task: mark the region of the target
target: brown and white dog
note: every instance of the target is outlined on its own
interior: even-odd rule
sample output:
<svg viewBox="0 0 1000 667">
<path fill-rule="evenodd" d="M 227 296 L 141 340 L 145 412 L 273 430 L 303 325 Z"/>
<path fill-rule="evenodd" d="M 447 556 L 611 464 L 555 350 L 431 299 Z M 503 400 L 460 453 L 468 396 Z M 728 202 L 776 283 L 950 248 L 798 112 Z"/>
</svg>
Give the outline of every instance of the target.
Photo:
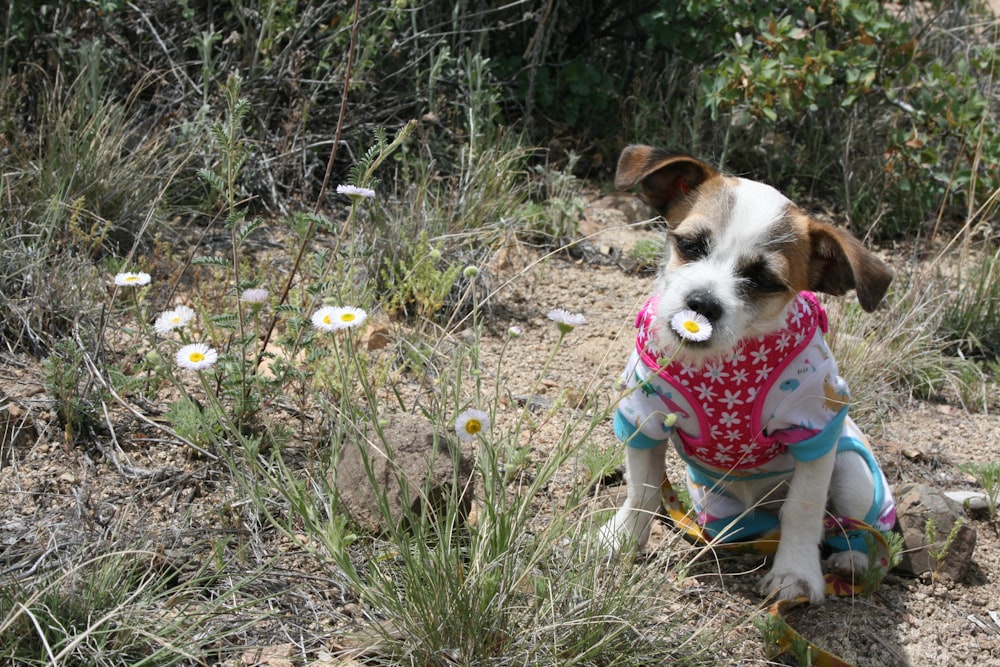
<svg viewBox="0 0 1000 667">
<path fill-rule="evenodd" d="M 842 295 L 854 289 L 863 309 L 870 312 L 880 304 L 893 277 L 889 269 L 848 232 L 814 219 L 769 185 L 723 174 L 699 159 L 647 146 L 631 145 L 620 156 L 615 183 L 620 190 L 640 186 L 642 198 L 668 221 L 668 242 L 654 293 L 639 316 L 637 346 L 623 377 L 628 388 L 616 414 L 616 433 L 626 442 L 627 500 L 602 531 L 602 541 L 614 549 L 629 543 L 643 547 L 661 503 L 659 491 L 664 475 L 667 440 L 688 463 L 689 486 L 701 524 L 727 524 L 727 530 L 738 532 L 769 512 L 782 537 L 770 571 L 761 581 L 761 593 L 786 598 L 804 595 L 817 604 L 825 599 L 820 548 L 826 515 L 853 517 L 884 527 L 895 519 L 890 491 L 860 432 L 846 414 L 846 388 L 822 339 L 826 316 L 810 292 Z M 693 311 L 710 324 L 711 337 L 703 341 L 686 341 L 671 323 L 677 313 Z M 867 554 L 847 547 L 829 558 L 827 568 L 846 573 L 865 570 Z M 763 357 L 786 347 L 796 360 Z M 813 329 L 795 329 L 804 313 L 813 319 Z M 743 431 L 727 428 L 742 421 Z M 856 441 L 856 447 L 841 447 L 848 440 Z"/>
</svg>

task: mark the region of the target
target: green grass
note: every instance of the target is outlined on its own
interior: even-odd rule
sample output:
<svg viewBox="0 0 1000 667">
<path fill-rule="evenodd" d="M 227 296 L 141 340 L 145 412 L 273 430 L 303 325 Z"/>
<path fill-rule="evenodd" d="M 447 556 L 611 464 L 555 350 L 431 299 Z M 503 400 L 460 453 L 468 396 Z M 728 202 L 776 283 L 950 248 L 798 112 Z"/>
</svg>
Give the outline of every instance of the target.
<svg viewBox="0 0 1000 667">
<path fill-rule="evenodd" d="M 205 629 L 215 627 L 216 638 L 229 637 L 228 652 L 239 646 L 239 636 L 248 626 L 266 619 L 266 612 L 258 608 L 256 617 L 239 617 L 238 608 L 249 605 L 249 598 L 242 589 L 260 576 L 253 572 L 242 572 L 234 587 L 231 572 L 214 571 L 210 565 L 193 572 L 182 572 L 169 560 L 155 550 L 131 548 L 117 549 L 115 544 L 100 543 L 100 548 L 80 551 L 69 562 L 61 563 L 58 558 L 38 560 L 30 574 L 6 583 L 0 590 L 0 654 L 7 665 L 103 666 L 108 665 L 161 666 L 185 664 L 205 653 Z M 229 615 L 228 624 L 216 626 L 217 620 Z"/>
<path fill-rule="evenodd" d="M 331 454 L 305 471 L 275 452 L 266 463 L 258 457 L 230 458 L 230 466 L 275 525 L 290 535 L 302 530 L 316 539 L 315 557 L 328 567 L 344 574 L 365 606 L 367 621 L 353 631 L 358 641 L 375 643 L 370 655 L 375 664 L 422 665 L 453 661 L 461 664 L 578 665 L 713 664 L 713 630 L 696 628 L 689 620 L 698 613 L 692 607 L 665 614 L 657 610 L 676 607 L 669 568 L 632 566 L 628 561 L 609 558 L 592 540 L 596 529 L 586 483 L 573 488 L 563 501 L 549 496 L 557 475 L 586 448 L 587 439 L 605 422 L 609 407 L 568 424 L 549 455 L 535 462 L 530 478 L 511 478 L 504 464 L 512 442 L 519 442 L 523 419 L 502 427 L 496 424 L 480 433 L 475 448 L 476 521 L 467 524 L 460 499 L 465 491 L 456 480 L 437 512 L 417 515 L 407 510 L 403 521 L 384 520 L 386 533 L 378 537 L 356 534 L 338 506 L 337 493 L 329 481 L 335 474 L 338 448 L 360 446 L 364 452 L 380 452 L 392 457 L 392 443 L 383 437 L 374 407 L 376 387 L 367 385 L 361 367 L 347 360 L 346 369 L 363 388 L 362 393 L 326 407 L 335 430 L 325 439 Z M 448 423 L 468 401 L 493 412 L 496 398 L 477 378 L 477 340 L 460 349 L 442 372 L 442 402 L 430 410 L 433 422 Z M 384 517 L 389 517 L 388 491 L 372 476 Z M 351 338 L 344 336 L 342 358 L 353 356 Z M 281 502 L 266 501 L 267 489 L 280 489 Z M 405 487 L 413 496 L 427 491 L 411 485 Z"/>
<path fill-rule="evenodd" d="M 528 419 L 493 426 L 474 443 L 478 521 L 467 524 L 456 487 L 435 514 L 410 516 L 378 537 L 361 533 L 340 505 L 334 483 L 339 449 L 357 442 L 371 442 L 391 451 L 378 426 L 389 411 L 416 408 L 386 386 L 386 374 L 362 346 L 358 330 L 324 331 L 313 326 L 310 317 L 324 303 L 360 306 L 372 314 L 401 294 L 408 303 L 440 282 L 440 275 L 407 268 L 404 281 L 382 284 L 362 278 L 383 275 L 393 253 L 371 252 L 371 240 L 403 220 L 396 211 L 423 211 L 429 218 L 408 223 L 440 236 L 396 234 L 389 240 L 411 259 L 431 254 L 430 238 L 436 238 L 440 262 L 456 262 L 466 248 L 504 242 L 504 227 L 534 224 L 517 179 L 525 178 L 518 152 L 500 146 L 471 161 L 463 201 L 453 202 L 454 192 L 407 189 L 397 204 L 383 184 L 374 200 L 355 199 L 332 252 L 303 234 L 293 237 L 303 250 L 301 280 L 281 304 L 276 288 L 260 313 L 239 300 L 239 289 L 259 284 L 244 258 L 257 225 L 250 225 L 233 191 L 245 140 L 231 120 L 214 130 L 225 170 L 210 179 L 225 210 L 228 246 L 222 257 L 194 262 L 215 297 L 186 295 L 197 317 L 180 328 L 155 332 L 150 325 L 173 280 L 159 275 L 146 286 L 119 287 L 107 295 L 104 352 L 93 367 L 97 387 L 111 387 L 155 403 L 174 396 L 160 426 L 201 456 L 232 485 L 227 522 L 253 528 L 247 545 L 213 537 L 205 567 L 218 572 L 226 560 L 246 561 L 254 550 L 271 550 L 260 531 L 273 530 L 306 547 L 316 573 L 342 581 L 364 608 L 363 619 L 344 633 L 377 639 L 370 659 L 381 664 L 439 664 L 443 658 L 469 664 L 713 664 L 714 630 L 696 629 L 696 611 L 676 602 L 667 571 L 609 559 L 591 540 L 596 530 L 588 483 L 556 501 L 549 494 L 559 474 L 589 451 L 588 439 L 606 421 L 611 405 L 593 405 L 587 417 L 574 417 L 527 477 L 518 472 L 530 463 L 516 458 Z M 110 550 L 91 561 L 79 551 L 73 587 L 87 586 L 86 595 L 66 597 L 65 577 L 25 579 L 2 612 L 10 632 L 36 628 L 35 640 L 0 645 L 0 655 L 26 664 L 60 662 L 82 651 L 78 660 L 114 665 L 139 660 L 128 651 L 142 653 L 149 664 L 183 663 L 207 654 L 194 642 L 186 623 L 149 627 L 156 607 L 197 585 L 198 579 L 119 571 L 129 560 Z M 467 317 L 448 323 L 474 333 L 456 341 L 446 330 L 427 328 L 417 334 L 430 344 L 421 370 L 440 388 L 420 410 L 452 439 L 455 417 L 472 406 L 496 416 L 504 381 L 489 384 L 484 377 L 505 374 L 505 358 L 496 369 L 481 369 L 478 354 L 489 310 L 479 286 L 487 278 L 474 262 L 461 274 Z M 68 445 L 81 442 L 76 391 L 82 379 L 54 361 L 48 381 L 64 409 Z M 201 342 L 220 352 L 219 362 L 196 372 L 174 363 L 174 353 L 190 342 Z M 254 370 L 269 315 L 281 315 L 273 340 L 278 346 L 267 377 Z M 298 414 L 318 415 L 318 428 L 269 413 L 273 405 L 293 406 Z M 212 642 L 239 651 L 236 635 L 212 625 Z M 409 314 L 430 322 L 444 303 L 439 295 L 434 307 Z M 78 360 L 91 353 L 72 341 L 63 354 Z M 215 600 L 196 612 L 212 619 L 224 613 Z M 256 608 L 254 599 L 233 593 L 230 604 Z M 354 185 L 370 186 L 371 171 L 358 169 Z M 252 583 L 257 573 L 237 573 L 234 588 Z M 228 118 L 238 118 L 235 95 L 229 91 Z M 549 364 L 562 353 L 563 331 L 550 353 Z M 386 490 L 380 490 L 379 509 L 388 517 Z M 392 152 L 382 143 L 371 159 Z M 97 393 L 92 408 L 112 397 Z M 536 390 L 548 367 L 538 369 Z"/>
</svg>

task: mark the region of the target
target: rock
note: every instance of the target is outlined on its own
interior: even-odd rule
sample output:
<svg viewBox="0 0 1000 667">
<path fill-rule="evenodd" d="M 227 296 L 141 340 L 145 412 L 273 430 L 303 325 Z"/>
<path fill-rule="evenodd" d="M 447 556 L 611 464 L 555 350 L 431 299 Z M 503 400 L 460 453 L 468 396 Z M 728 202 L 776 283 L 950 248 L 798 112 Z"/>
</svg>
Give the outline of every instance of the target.
<svg viewBox="0 0 1000 667">
<path fill-rule="evenodd" d="M 627 223 L 652 220 L 659 215 L 636 195 L 624 192 L 611 192 L 590 203 L 589 208 L 614 210 L 621 213 Z"/>
<path fill-rule="evenodd" d="M 453 453 L 459 446 L 456 438 L 439 432 L 423 417 L 409 414 L 394 414 L 382 430 L 383 438 L 379 437 L 374 426 L 369 426 L 365 438 L 356 441 L 344 440 L 332 482 L 335 486 L 344 509 L 361 528 L 377 534 L 387 532 L 389 520 L 394 525 L 405 525 L 409 516 L 429 516 L 445 507 L 448 502 L 458 502 L 460 514 L 467 517 L 473 495 L 472 458 L 459 450 L 457 474 Z M 387 511 L 380 510 L 380 501 L 384 504 Z"/>
<path fill-rule="evenodd" d="M 585 208 L 584 213 L 579 225 L 579 231 L 582 236 L 590 238 L 598 235 L 610 229 L 620 229 L 628 225 L 631 221 L 627 219 L 625 214 L 618 210 L 591 206 Z"/>
<path fill-rule="evenodd" d="M 373 351 L 385 348 L 392 343 L 391 329 L 387 318 L 383 317 L 378 317 L 369 322 L 362 337 L 362 344 L 363 348 L 369 351 Z"/>
<path fill-rule="evenodd" d="M 589 203 L 585 207 L 579 225 L 580 234 L 591 241 L 602 254 L 616 256 L 623 254 L 627 256 L 641 240 L 662 237 L 662 231 L 653 231 L 646 225 L 633 226 L 635 222 L 655 220 L 657 214 L 636 196 L 630 193 L 611 193 Z"/>
<path fill-rule="evenodd" d="M 971 524 L 960 505 L 932 487 L 920 484 L 903 484 L 896 491 L 898 525 L 903 537 L 903 549 L 902 560 L 898 567 L 902 571 L 917 575 L 946 576 L 959 583 L 964 578 L 972 561 L 977 536 L 975 527 Z M 928 545 L 928 520 L 933 522 L 933 541 Z"/>
<path fill-rule="evenodd" d="M 9 399 L 5 395 L 0 395 L 0 449 L 5 455 L 13 449 L 28 447 L 37 439 L 37 432 L 28 412 L 18 404 Z"/>
<path fill-rule="evenodd" d="M 975 491 L 951 491 L 943 493 L 944 495 L 960 504 L 963 508 L 975 510 L 985 510 L 989 509 L 989 498 L 986 493 Z"/>
</svg>

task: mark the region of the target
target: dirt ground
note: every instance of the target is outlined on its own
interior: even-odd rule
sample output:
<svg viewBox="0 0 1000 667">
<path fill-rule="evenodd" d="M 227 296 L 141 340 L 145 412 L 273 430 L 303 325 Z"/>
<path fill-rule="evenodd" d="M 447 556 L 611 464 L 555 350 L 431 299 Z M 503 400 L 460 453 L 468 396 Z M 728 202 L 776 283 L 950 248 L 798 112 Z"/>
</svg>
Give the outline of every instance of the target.
<svg viewBox="0 0 1000 667">
<path fill-rule="evenodd" d="M 136 414 L 117 414 L 116 439 L 102 433 L 92 447 L 65 447 L 37 364 L 7 357 L 0 368 L 0 416 L 6 424 L 0 452 L 0 570 L 10 573 L 89 540 L 97 541 L 126 525 L 159 535 L 165 553 L 188 548 L 195 539 L 232 534 L 229 487 L 205 461 L 194 458 Z M 633 341 L 632 319 L 652 284 L 652 275 L 630 271 L 629 252 L 641 238 L 658 238 L 660 231 L 619 226 L 638 215 L 627 201 L 614 198 L 592 203 L 583 231 L 591 236 L 579 253 L 545 258 L 522 246 L 498 258 L 490 272 L 507 320 L 483 342 L 482 368 L 495 368 L 507 325 L 519 325 L 523 335 L 508 344 L 502 382 L 509 395 L 527 397 L 559 334 L 544 315 L 554 307 L 584 314 L 588 323 L 569 334 L 534 396 L 552 417 L 530 433 L 531 457 L 541 457 L 585 395 L 608 398 Z M 875 596 L 831 600 L 821 607 L 797 611 L 791 620 L 810 640 L 859 665 L 1000 665 L 1000 629 L 988 613 L 1000 610 L 1000 535 L 983 513 L 971 513 L 979 537 L 970 574 L 963 582 L 932 581 L 890 573 Z M 946 490 L 975 489 L 972 479 L 957 470 L 957 464 L 999 460 L 1000 415 L 967 412 L 954 404 L 912 402 L 900 405 L 873 440 L 892 485 L 916 480 Z M 743 574 L 754 563 L 724 561 L 688 577 L 683 585 L 702 600 L 706 617 L 724 623 L 751 615 L 762 603 L 753 588 L 762 571 Z M 729 655 L 720 656 L 720 664 L 766 664 L 758 631 L 747 622 L 734 630 L 739 634 Z M 601 448 L 619 448 L 609 424 L 593 436 Z M 516 402 L 501 405 L 500 424 L 519 409 Z M 288 571 L 309 567 L 293 557 L 281 565 Z M 684 478 L 679 466 L 671 462 L 670 475 L 678 483 Z M 653 550 L 669 528 L 654 534 Z M 563 481 L 570 485 L 577 477 L 569 471 Z M 972 615 L 984 622 L 986 630 L 969 619 Z"/>
</svg>

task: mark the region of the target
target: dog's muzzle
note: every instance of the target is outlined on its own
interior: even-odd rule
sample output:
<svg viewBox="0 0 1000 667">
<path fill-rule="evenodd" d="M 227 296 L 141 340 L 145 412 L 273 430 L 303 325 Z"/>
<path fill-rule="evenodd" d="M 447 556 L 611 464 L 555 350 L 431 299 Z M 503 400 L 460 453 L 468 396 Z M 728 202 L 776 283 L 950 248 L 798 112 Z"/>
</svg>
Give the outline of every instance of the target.
<svg viewBox="0 0 1000 667">
<path fill-rule="evenodd" d="M 724 310 L 722 305 L 716 297 L 710 292 L 706 290 L 698 290 L 689 294 L 685 301 L 685 305 L 691 310 L 705 317 L 714 325 L 722 317 Z"/>
</svg>

